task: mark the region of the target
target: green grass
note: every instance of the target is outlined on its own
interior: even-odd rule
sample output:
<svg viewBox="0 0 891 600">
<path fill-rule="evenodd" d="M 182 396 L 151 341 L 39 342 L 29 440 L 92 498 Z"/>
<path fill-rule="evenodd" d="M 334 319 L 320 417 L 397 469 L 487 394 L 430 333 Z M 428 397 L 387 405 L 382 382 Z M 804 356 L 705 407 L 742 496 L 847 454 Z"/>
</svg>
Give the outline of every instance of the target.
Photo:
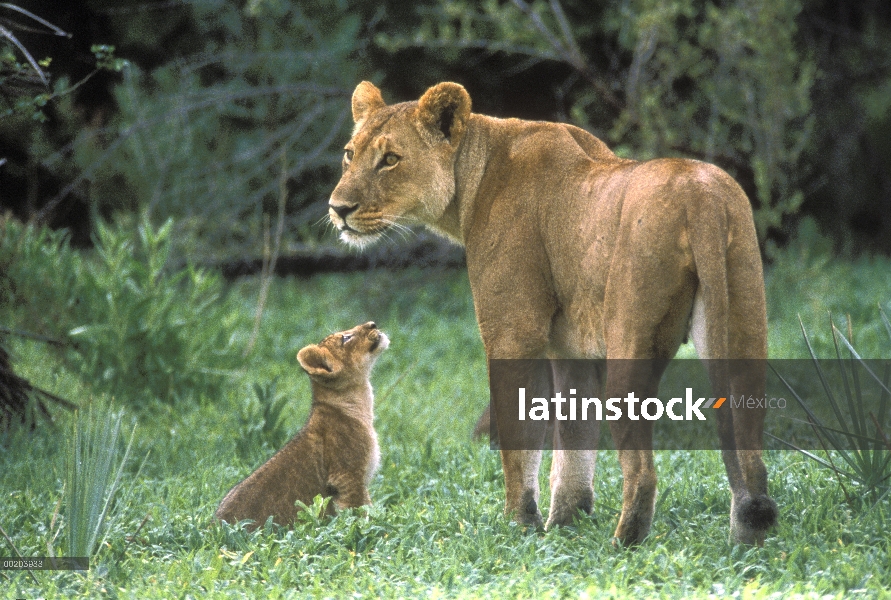
<svg viewBox="0 0 891 600">
<path fill-rule="evenodd" d="M 0 571 L 0 598 L 37 597 L 189 598 L 366 597 L 745 597 L 887 597 L 891 582 L 891 543 L 887 534 L 891 512 L 888 500 L 867 512 L 853 512 L 832 474 L 793 451 L 767 453 L 771 492 L 781 509 L 780 523 L 762 548 L 734 547 L 727 543 L 729 498 L 721 457 L 715 452 L 657 452 L 660 492 L 652 534 L 637 551 L 614 549 L 610 542 L 621 502 L 621 475 L 614 452 L 600 453 L 594 515 L 575 526 L 542 534 L 525 532 L 502 518 L 503 484 L 498 453 L 468 440 L 472 426 L 488 399 L 485 362 L 465 273 L 459 271 L 409 270 L 274 281 L 255 352 L 226 381 L 217 397 L 208 392 L 217 386 L 180 390 L 178 403 L 116 400 L 139 423 L 124 481 L 133 488 L 110 512 L 106 540 L 94 557 L 89 573 L 36 571 L 37 585 L 26 572 Z M 309 405 L 309 382 L 294 360 L 298 348 L 366 320 L 375 320 L 393 339 L 372 375 L 383 464 L 370 487 L 375 506 L 316 523 L 306 519 L 291 530 L 271 528 L 252 533 L 211 524 L 212 513 L 227 490 L 282 445 L 305 420 Z M 797 274 L 814 266 L 791 254 L 767 272 L 772 356 L 806 356 L 792 312 L 796 306 L 813 331 L 822 330 L 825 310 L 851 312 L 855 331 L 879 324 L 876 302 L 889 300 L 888 261 L 824 262 L 831 283 L 814 274 Z M 53 527 L 66 526 L 63 510 L 52 520 L 63 489 L 68 415 L 57 410 L 57 427 L 11 434 L 0 447 L 0 522 L 24 556 L 44 555 Z M 110 403 L 110 398 L 57 361 L 44 345 L 10 339 L 17 369 L 36 384 L 77 402 Z M 233 347 L 243 347 L 249 337 L 259 284 L 250 278 L 233 284 L 227 297 L 227 317 L 206 327 L 224 327 Z M 244 406 L 256 401 L 255 385 L 266 386 L 275 379 L 277 395 L 288 399 L 281 426 L 249 431 L 243 422 Z M 862 336 L 865 356 L 888 356 L 888 350 Z M 239 449 L 239 438 L 251 434 L 258 440 L 255 449 Z M 543 508 L 547 507 L 547 458 L 542 470 Z M 150 455 L 136 478 L 137 469 L 148 451 Z M 0 540 L 3 556 L 13 552 Z"/>
</svg>

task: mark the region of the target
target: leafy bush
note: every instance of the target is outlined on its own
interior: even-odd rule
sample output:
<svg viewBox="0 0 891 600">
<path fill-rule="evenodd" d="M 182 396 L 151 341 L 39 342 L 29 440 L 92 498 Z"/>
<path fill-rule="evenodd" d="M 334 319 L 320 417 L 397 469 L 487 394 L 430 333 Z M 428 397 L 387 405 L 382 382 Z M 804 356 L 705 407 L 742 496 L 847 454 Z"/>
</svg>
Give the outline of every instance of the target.
<svg viewBox="0 0 891 600">
<path fill-rule="evenodd" d="M 213 388 L 220 375 L 210 367 L 227 347 L 224 330 L 207 328 L 207 323 L 223 323 L 220 278 L 189 265 L 176 271 L 165 270 L 171 243 L 172 220 L 155 232 L 147 223 L 140 224 L 135 242 L 128 233 L 99 224 L 97 240 L 97 261 L 86 263 L 83 275 L 81 304 L 89 306 L 89 313 L 82 316 L 83 323 L 69 332 L 81 350 L 84 371 L 91 379 L 106 382 L 111 391 L 126 388 L 145 390 L 158 399 L 173 399 L 183 390 Z"/>
<path fill-rule="evenodd" d="M 89 131 L 75 141 L 73 158 L 82 172 L 65 191 L 74 193 L 88 179 L 90 201 L 106 213 L 142 209 L 161 219 L 176 218 L 176 254 L 207 258 L 211 254 L 243 255 L 257 252 L 264 224 L 263 216 L 275 213 L 281 171 L 292 182 L 286 217 L 300 238 L 315 240 L 323 229 L 310 227 L 325 210 L 307 204 L 326 196 L 336 176 L 340 149 L 349 129 L 349 93 L 361 78 L 358 59 L 364 43 L 361 16 L 346 10 L 345 2 L 253 2 L 248 5 L 190 0 L 182 4 L 194 15 L 191 25 L 197 29 L 196 38 L 203 41 L 200 52 L 144 72 L 133 64 L 124 69 L 122 81 L 114 90 L 118 113 L 109 129 Z"/>
<path fill-rule="evenodd" d="M 83 254 L 70 248 L 63 234 L 6 222 L 0 246 L 0 265 L 5 265 L 5 293 L 13 310 L 3 318 L 21 320 L 30 329 L 56 337 L 67 336 L 73 344 L 63 358 L 98 389 L 132 400 L 154 398 L 169 401 L 197 393 L 218 394 L 226 370 L 236 366 L 237 355 L 225 330 L 231 319 L 224 302 L 221 277 L 188 265 L 173 270 L 168 263 L 174 225 L 169 221 L 156 231 L 144 220 L 134 231 L 98 224 L 95 253 Z"/>
<path fill-rule="evenodd" d="M 282 417 L 288 404 L 288 399 L 284 396 L 276 393 L 276 382 L 274 381 L 264 386 L 256 383 L 253 384 L 254 397 L 240 405 L 239 424 L 239 429 L 235 436 L 237 450 L 240 457 L 244 460 L 249 462 L 258 459 L 260 455 L 266 455 L 271 450 L 277 450 L 283 443 L 287 435 L 285 424 Z"/>
</svg>

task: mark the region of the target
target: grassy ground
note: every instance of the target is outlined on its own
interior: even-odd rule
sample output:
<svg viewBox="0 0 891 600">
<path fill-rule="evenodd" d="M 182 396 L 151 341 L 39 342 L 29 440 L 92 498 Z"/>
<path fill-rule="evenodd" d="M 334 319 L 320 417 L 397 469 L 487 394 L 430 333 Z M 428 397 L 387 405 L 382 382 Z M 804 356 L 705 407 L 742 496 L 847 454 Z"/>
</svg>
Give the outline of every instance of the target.
<svg viewBox="0 0 891 600">
<path fill-rule="evenodd" d="M 729 499 L 721 458 L 715 452 L 657 452 L 660 492 L 652 534 L 637 551 L 614 549 L 609 541 L 620 510 L 621 477 L 614 452 L 600 453 L 594 515 L 573 527 L 541 534 L 524 532 L 502 518 L 503 485 L 498 454 L 468 439 L 471 427 L 488 398 L 484 355 L 476 327 L 469 289 L 464 272 L 407 270 L 280 280 L 273 284 L 257 347 L 241 370 L 229 375 L 218 398 L 198 390 L 174 406 L 153 401 L 139 407 L 117 399 L 139 423 L 125 493 L 114 511 L 107 540 L 94 557 L 89 573 L 36 571 L 37 583 L 25 572 L 0 571 L 0 598 L 69 597 L 174 598 L 237 597 L 655 597 L 887 597 L 891 582 L 891 543 L 886 532 L 891 514 L 888 500 L 871 510 L 850 508 L 832 474 L 794 452 L 769 452 L 770 491 L 782 510 L 780 523 L 763 548 L 738 548 L 727 544 Z M 372 376 L 383 463 L 371 486 L 372 509 L 352 511 L 320 523 L 307 518 L 290 531 L 270 527 L 252 534 L 211 524 L 211 515 L 225 492 L 285 442 L 306 419 L 310 386 L 294 360 L 297 349 L 331 332 L 373 319 L 393 338 Z M 799 249 L 782 256 L 768 275 L 772 357 L 805 356 L 795 312 L 800 312 L 822 351 L 830 351 L 826 311 L 850 312 L 867 356 L 889 356 L 875 335 L 879 302 L 891 298 L 888 261 L 864 261 L 854 264 L 816 259 Z M 55 526 L 54 510 L 63 494 L 64 440 L 68 417 L 60 414 L 58 428 L 11 434 L 0 447 L 0 523 L 24 556 L 44 555 Z M 13 342 L 18 371 L 40 385 L 74 400 L 110 401 L 37 343 Z M 206 327 L 229 327 L 234 345 L 242 347 L 249 335 L 259 282 L 245 279 L 229 290 L 230 318 Z M 282 422 L 256 426 L 263 415 L 251 386 L 271 383 L 288 404 Z M 0 555 L 13 554 L 2 539 Z M 547 463 L 540 482 L 547 491 Z M 138 478 L 137 465 L 148 454 Z"/>
</svg>

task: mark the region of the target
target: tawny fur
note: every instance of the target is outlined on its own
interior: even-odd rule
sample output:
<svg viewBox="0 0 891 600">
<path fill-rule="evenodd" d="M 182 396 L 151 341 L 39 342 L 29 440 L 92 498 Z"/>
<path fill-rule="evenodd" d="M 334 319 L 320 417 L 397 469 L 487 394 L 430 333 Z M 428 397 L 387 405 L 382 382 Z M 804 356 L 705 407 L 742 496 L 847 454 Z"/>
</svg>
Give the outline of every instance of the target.
<svg viewBox="0 0 891 600">
<path fill-rule="evenodd" d="M 337 510 L 371 504 L 367 485 L 379 463 L 379 448 L 373 424 L 373 394 L 369 379 L 371 369 L 378 355 L 388 346 L 389 340 L 372 322 L 346 331 L 332 334 L 318 344 L 305 347 L 297 355 L 300 366 L 310 375 L 312 390 L 312 405 L 307 423 L 290 442 L 235 487 L 225 496 L 215 514 L 217 519 L 233 524 L 243 520 L 254 521 L 247 528 L 252 529 L 265 523 L 270 516 L 279 525 L 292 525 L 299 508 L 294 504 L 297 500 L 310 506 L 317 495 L 331 498 L 326 512 L 330 515 Z"/>
<path fill-rule="evenodd" d="M 354 133 L 345 150 L 342 178 L 330 197 L 329 216 L 345 242 L 361 247 L 380 238 L 391 227 L 418 222 L 464 246 L 477 319 L 488 358 L 550 358 L 671 359 L 689 332 L 701 358 L 766 358 L 766 314 L 762 268 L 751 208 L 745 193 L 729 175 L 713 165 L 686 159 L 662 159 L 640 162 L 618 158 L 603 142 L 574 125 L 495 118 L 472 113 L 470 97 L 461 85 L 445 82 L 432 87 L 417 101 L 386 106 L 376 86 L 363 81 L 353 93 Z M 764 411 L 732 409 L 718 417 L 724 460 L 732 493 L 731 534 L 736 541 L 759 544 L 776 517 L 776 507 L 767 495 L 767 474 L 760 454 Z M 623 508 L 615 536 L 628 545 L 641 541 L 649 531 L 656 499 L 656 478 L 651 450 L 638 450 L 653 439 L 649 423 L 622 420 L 611 423 L 613 439 L 635 441 L 618 450 L 623 473 Z M 579 510 L 590 512 L 595 452 L 555 450 L 551 475 L 551 504 L 547 527 L 571 522 Z M 502 450 L 507 514 L 525 524 L 540 525 L 538 471 L 542 452 Z M 599 379 L 606 397 L 623 397 L 632 390 L 640 398 L 656 396 L 660 367 L 644 373 L 623 371 L 613 360 Z M 764 391 L 764 372 L 756 369 L 744 379 L 717 368 L 710 373 L 715 395 Z"/>
</svg>

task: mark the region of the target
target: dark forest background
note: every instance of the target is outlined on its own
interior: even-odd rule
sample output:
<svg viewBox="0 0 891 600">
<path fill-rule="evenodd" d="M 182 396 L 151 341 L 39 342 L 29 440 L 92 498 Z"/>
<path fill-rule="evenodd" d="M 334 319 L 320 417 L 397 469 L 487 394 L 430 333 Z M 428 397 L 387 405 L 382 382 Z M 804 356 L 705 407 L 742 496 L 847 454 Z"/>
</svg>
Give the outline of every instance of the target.
<svg viewBox="0 0 891 600">
<path fill-rule="evenodd" d="M 88 245 L 100 220 L 175 222 L 175 253 L 193 260 L 227 260 L 258 255 L 279 221 L 284 232 L 282 254 L 331 241 L 323 223 L 327 197 L 339 177 L 340 156 L 351 129 L 349 98 L 357 82 L 369 78 L 381 87 L 388 102 L 416 99 L 428 86 L 442 80 L 459 81 L 470 91 L 476 113 L 570 122 L 589 130 L 627 157 L 686 156 L 714 162 L 735 175 L 750 196 L 765 252 L 786 243 L 802 219 L 814 219 L 842 254 L 891 253 L 891 4 L 885 0 L 588 1 L 584 0 L 441 1 L 259 0 L 21 0 L 0 6 L 0 63 L 0 206 L 17 217 L 68 229 L 75 244 Z M 68 34 L 61 35 L 10 5 L 37 15 Z M 39 73 L 21 48 L 38 61 Z"/>
</svg>

